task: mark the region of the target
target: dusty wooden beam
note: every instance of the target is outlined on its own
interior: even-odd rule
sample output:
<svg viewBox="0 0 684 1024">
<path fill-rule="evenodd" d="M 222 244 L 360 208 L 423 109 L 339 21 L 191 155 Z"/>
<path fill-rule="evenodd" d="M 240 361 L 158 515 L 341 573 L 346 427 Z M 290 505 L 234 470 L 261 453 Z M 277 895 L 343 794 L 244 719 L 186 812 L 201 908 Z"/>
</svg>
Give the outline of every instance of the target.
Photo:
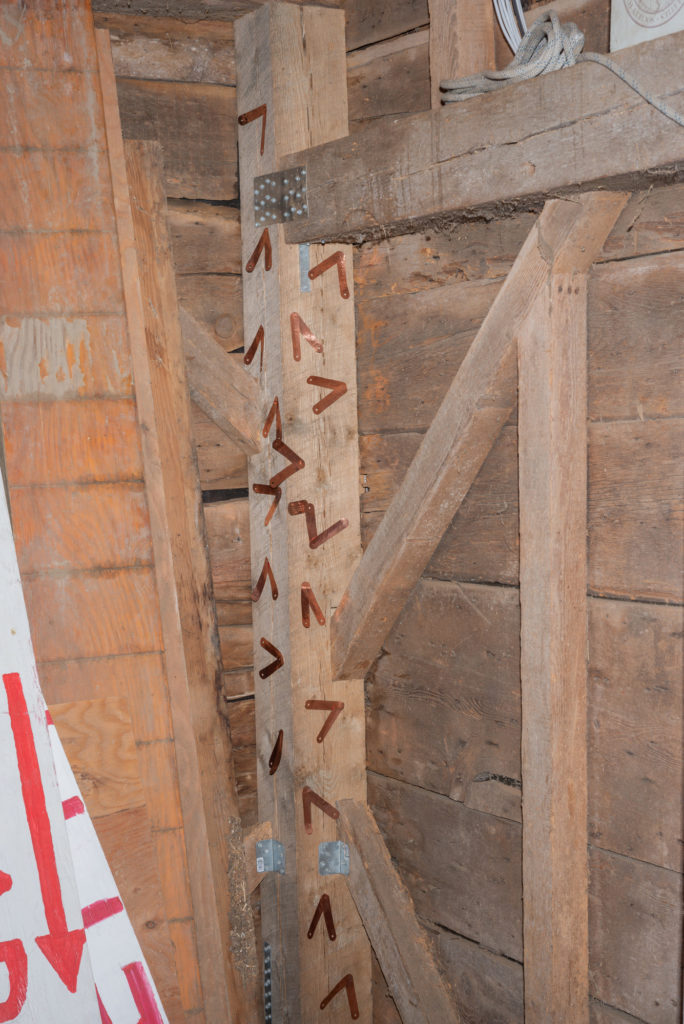
<svg viewBox="0 0 684 1024">
<path fill-rule="evenodd" d="M 320 1005 L 346 975 L 352 974 L 361 1022 L 371 1024 L 371 947 L 342 875 L 321 877 L 318 865 L 318 843 L 336 840 L 336 823 L 319 805 L 344 798 L 365 799 L 366 778 L 363 679 L 340 683 L 330 671 L 330 618 L 361 555 L 352 249 L 287 246 L 275 218 L 265 228 L 255 217 L 253 180 L 276 169 L 280 156 L 294 148 L 339 136 L 347 131 L 346 67 L 343 12 L 277 2 L 235 22 L 238 90 L 240 177 L 244 185 L 241 212 L 245 338 L 250 342 L 262 331 L 263 349 L 248 367 L 260 384 L 259 410 L 267 437 L 261 451 L 249 459 L 251 576 L 253 603 L 258 804 L 260 819 L 272 821 L 274 838 L 285 846 L 285 873 L 268 876 L 260 885 L 263 938 L 271 946 L 273 1019 L 285 1024 L 322 1020 L 349 1020 L 346 993 L 336 994 L 324 1016 Z M 330 898 L 339 939 L 332 944 L 322 926 L 310 939 L 307 934 L 314 910 L 324 891 Z M 322 733 L 328 714 L 318 701 L 344 705 L 328 732 Z M 320 802 L 312 806 L 307 801 L 311 790 Z M 275 756 L 280 735 L 281 759 Z"/>
<path fill-rule="evenodd" d="M 260 450 L 262 437 L 258 406 L 259 389 L 255 381 L 237 360 L 223 349 L 209 334 L 205 327 L 190 313 L 180 305 L 179 310 L 179 320 L 183 341 L 188 385 L 191 398 L 245 454 L 250 455 Z"/>
<path fill-rule="evenodd" d="M 570 1024 L 589 1024 L 587 865 L 587 710 L 586 705 L 587 591 L 587 355 L 586 338 L 587 274 L 568 261 L 546 280 L 519 336 L 519 459 L 523 845 L 525 1021 L 530 1024 L 561 1020 Z"/>
<path fill-rule="evenodd" d="M 343 800 L 336 803 L 340 814 L 338 829 L 340 838 L 349 845 L 350 857 L 349 887 L 402 1020 L 403 1024 L 458 1024 L 460 1017 L 434 961 L 427 934 L 418 922 L 411 897 L 392 862 L 391 857 L 371 811 L 367 805 L 353 800 Z"/>
<path fill-rule="evenodd" d="M 572 260 L 588 268 L 627 199 L 624 194 L 589 193 L 572 200 L 549 200 L 525 242 L 440 407 L 400 487 L 370 543 L 333 618 L 332 666 L 336 676 L 354 678 L 365 673 L 377 654 L 413 587 L 463 500 L 516 401 L 515 340 L 548 276 Z"/>
<path fill-rule="evenodd" d="M 479 0 L 429 0 L 430 27 L 429 32 L 429 54 L 432 109 L 440 109 L 442 97 L 439 87 L 440 80 L 458 78 L 477 73 L 495 67 L 495 19 L 493 3 L 483 3 Z"/>
<path fill-rule="evenodd" d="M 286 227 L 287 242 L 326 240 L 355 241 L 410 230 L 440 216 L 466 217 L 475 212 L 497 214 L 542 201 L 546 195 L 592 188 L 631 188 L 683 177 L 684 132 L 643 100 L 607 69 L 591 64 L 582 64 L 466 102 L 367 127 L 349 137 L 285 156 L 283 166 L 306 165 L 309 216 L 298 218 Z M 681 34 L 657 39 L 620 52 L 619 63 L 649 91 L 684 111 L 684 71 Z"/>
</svg>

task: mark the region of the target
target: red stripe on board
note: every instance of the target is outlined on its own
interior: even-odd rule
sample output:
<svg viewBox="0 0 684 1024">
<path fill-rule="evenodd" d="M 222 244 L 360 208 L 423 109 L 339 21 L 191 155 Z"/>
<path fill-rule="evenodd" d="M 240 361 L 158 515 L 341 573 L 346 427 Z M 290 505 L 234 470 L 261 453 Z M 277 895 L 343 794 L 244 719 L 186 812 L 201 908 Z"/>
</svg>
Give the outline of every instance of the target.
<svg viewBox="0 0 684 1024">
<path fill-rule="evenodd" d="M 151 985 L 142 962 L 135 962 L 123 967 L 123 971 L 125 975 L 137 1009 L 141 1015 L 139 1024 L 163 1024 L 163 1020 Z"/>
<path fill-rule="evenodd" d="M 67 820 L 71 818 L 84 813 L 85 809 L 83 802 L 79 796 L 74 796 L 62 802 L 62 805 L 65 819 Z"/>
<path fill-rule="evenodd" d="M 53 725 L 54 725 L 54 723 L 50 712 L 48 708 L 46 708 L 46 721 L 48 726 Z"/>
<path fill-rule="evenodd" d="M 82 914 L 84 927 L 87 928 L 119 913 L 123 911 L 124 907 L 119 897 L 113 897 L 96 901 L 82 909 Z"/>
</svg>

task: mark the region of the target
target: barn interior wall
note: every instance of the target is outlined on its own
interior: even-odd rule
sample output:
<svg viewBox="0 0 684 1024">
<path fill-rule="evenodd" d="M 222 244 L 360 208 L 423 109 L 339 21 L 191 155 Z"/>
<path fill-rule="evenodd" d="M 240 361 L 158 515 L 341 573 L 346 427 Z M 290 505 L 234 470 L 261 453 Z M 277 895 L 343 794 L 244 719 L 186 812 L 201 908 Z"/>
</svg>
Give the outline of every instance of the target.
<svg viewBox="0 0 684 1024">
<path fill-rule="evenodd" d="M 633 197 L 591 275 L 589 307 L 589 750 L 590 923 L 593 1024 L 672 1024 L 681 1015 L 679 921 L 681 878 L 681 474 L 678 464 L 684 413 L 676 369 L 681 352 L 684 189 L 677 185 Z M 469 1021 L 522 1022 L 520 827 L 521 811 L 516 424 L 512 416 L 367 678 L 369 800 Z M 356 266 L 362 524 L 366 544 L 386 509 L 441 399 L 532 223 L 533 213 L 360 246 Z M 97 21 L 111 31 L 124 134 L 162 141 L 180 299 L 239 360 L 242 338 L 233 28 L 230 19 L 191 23 L 118 13 L 110 2 Z M 244 825 L 256 822 L 256 778 L 246 463 L 243 454 L 196 408 L 194 426 L 204 496 L 222 653 L 224 708 L 230 722 Z M 427 5 L 410 0 L 397 4 L 347 5 L 348 80 L 351 130 L 371 118 L 414 112 L 429 107 Z M 576 2 L 568 6 L 587 33 L 587 48 L 607 50 L 607 4 Z M 374 1017 L 383 1024 L 396 1020 L 396 1012 L 378 973 Z"/>
</svg>

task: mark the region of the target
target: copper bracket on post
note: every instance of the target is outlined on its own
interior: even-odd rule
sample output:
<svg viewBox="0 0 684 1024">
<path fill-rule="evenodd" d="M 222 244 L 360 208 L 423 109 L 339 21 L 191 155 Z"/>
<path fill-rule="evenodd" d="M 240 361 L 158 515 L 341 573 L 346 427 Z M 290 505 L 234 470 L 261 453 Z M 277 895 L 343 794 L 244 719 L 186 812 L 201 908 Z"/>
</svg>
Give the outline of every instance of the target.
<svg viewBox="0 0 684 1024">
<path fill-rule="evenodd" d="M 276 426 L 276 439 L 282 439 L 282 422 L 279 409 L 279 401 L 276 395 L 268 414 L 262 432 L 263 437 L 267 438 L 275 418 Z"/>
<path fill-rule="evenodd" d="M 344 708 L 344 702 L 338 701 L 319 700 L 311 699 L 305 702 L 305 708 L 308 710 L 328 710 L 329 714 L 325 721 L 323 726 L 317 736 L 317 742 L 322 743 L 338 716 Z"/>
<path fill-rule="evenodd" d="M 302 624 L 307 630 L 310 626 L 310 618 L 309 609 L 313 610 L 314 614 L 320 626 L 324 626 L 326 622 L 325 616 L 320 607 L 309 582 L 305 581 L 301 583 L 301 606 Z"/>
<path fill-rule="evenodd" d="M 273 487 L 268 484 L 253 484 L 253 491 L 258 494 L 272 495 L 274 499 L 264 520 L 264 525 L 268 526 L 273 516 L 282 496 L 282 491 L 280 487 Z"/>
<path fill-rule="evenodd" d="M 304 786 L 302 792 L 304 820 L 305 831 L 309 834 L 313 834 L 313 828 L 311 818 L 311 805 L 314 804 L 324 813 L 336 821 L 339 817 L 339 811 L 327 801 L 308 786 Z"/>
<path fill-rule="evenodd" d="M 284 660 L 282 655 L 278 648 L 267 640 L 263 636 L 260 640 L 260 644 L 268 653 L 272 655 L 275 660 L 271 663 L 259 671 L 259 675 L 262 680 L 267 678 L 283 666 Z"/>
<path fill-rule="evenodd" d="M 287 458 L 290 464 L 273 476 L 269 481 L 271 487 L 277 487 L 288 478 L 305 466 L 304 460 L 299 456 L 280 438 L 276 437 L 272 443 L 272 447 L 280 454 Z"/>
<path fill-rule="evenodd" d="M 311 939 L 315 933 L 319 920 L 323 915 L 329 939 L 332 941 L 336 941 L 336 932 L 331 907 L 329 895 L 325 892 L 321 897 L 315 911 L 306 936 Z"/>
<path fill-rule="evenodd" d="M 346 518 L 342 518 L 319 534 L 317 530 L 315 511 L 313 504 L 303 500 L 288 503 L 288 511 L 290 515 L 305 514 L 310 549 L 315 549 L 321 546 L 333 537 L 348 527 L 349 523 Z"/>
<path fill-rule="evenodd" d="M 307 383 L 314 386 L 324 387 L 330 389 L 330 393 L 313 405 L 313 411 L 316 415 L 320 415 L 323 411 L 344 395 L 347 391 L 347 387 L 345 382 L 317 376 L 308 376 Z"/>
<path fill-rule="evenodd" d="M 346 988 L 351 1017 L 354 1021 L 359 1018 L 359 1012 L 358 1003 L 355 991 L 353 976 L 352 974 L 348 974 L 343 977 L 320 1003 L 320 1008 L 322 1011 L 341 990 Z"/>
<path fill-rule="evenodd" d="M 343 299 L 348 299 L 350 295 L 346 276 L 345 255 L 340 249 L 314 267 L 309 270 L 308 275 L 309 279 L 313 280 L 334 266 L 337 266 L 340 294 Z"/>
<path fill-rule="evenodd" d="M 275 600 L 278 598 L 278 589 L 270 563 L 266 556 L 259 578 L 251 593 L 251 599 L 254 603 L 258 601 L 265 587 L 266 579 L 270 581 L 272 595 L 272 599 Z"/>
<path fill-rule="evenodd" d="M 253 253 L 247 263 L 245 268 L 247 273 L 252 273 L 263 250 L 264 256 L 265 269 L 268 273 L 272 268 L 272 248 L 268 228 L 264 228 Z"/>
<path fill-rule="evenodd" d="M 298 313 L 295 312 L 290 315 L 291 331 L 293 351 L 293 357 L 295 361 L 301 361 L 301 338 L 304 338 L 318 354 L 323 352 L 323 346 L 308 326 L 303 320 Z"/>
<path fill-rule="evenodd" d="M 273 749 L 269 758 L 269 775 L 271 776 L 275 774 L 279 766 L 281 760 L 282 754 L 284 734 L 282 728 L 278 733 Z"/>
<path fill-rule="evenodd" d="M 251 364 L 258 349 L 260 348 L 260 358 L 259 369 L 263 371 L 264 345 L 264 328 L 261 324 L 249 348 L 245 353 L 243 357 L 243 361 L 246 366 Z"/>
<path fill-rule="evenodd" d="M 238 116 L 238 124 L 244 126 L 260 117 L 263 117 L 260 145 L 260 156 L 264 154 L 265 137 L 267 114 L 267 105 L 263 104 L 245 113 Z"/>
</svg>

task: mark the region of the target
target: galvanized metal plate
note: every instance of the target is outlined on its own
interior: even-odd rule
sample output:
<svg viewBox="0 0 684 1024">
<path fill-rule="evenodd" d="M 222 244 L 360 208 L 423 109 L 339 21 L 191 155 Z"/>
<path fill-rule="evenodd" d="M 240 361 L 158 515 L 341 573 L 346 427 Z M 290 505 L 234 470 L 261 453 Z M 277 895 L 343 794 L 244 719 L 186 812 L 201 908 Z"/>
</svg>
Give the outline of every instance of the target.
<svg viewBox="0 0 684 1024">
<path fill-rule="evenodd" d="M 282 223 L 308 215 L 306 188 L 306 168 L 302 166 L 255 177 L 253 188 L 255 224 L 260 227 L 276 223 Z"/>
<path fill-rule="evenodd" d="M 350 868 L 350 859 L 349 848 L 347 844 L 340 841 L 334 841 L 332 842 L 324 842 L 319 844 L 318 866 L 320 875 L 330 875 L 337 874 L 348 875 Z"/>
</svg>

